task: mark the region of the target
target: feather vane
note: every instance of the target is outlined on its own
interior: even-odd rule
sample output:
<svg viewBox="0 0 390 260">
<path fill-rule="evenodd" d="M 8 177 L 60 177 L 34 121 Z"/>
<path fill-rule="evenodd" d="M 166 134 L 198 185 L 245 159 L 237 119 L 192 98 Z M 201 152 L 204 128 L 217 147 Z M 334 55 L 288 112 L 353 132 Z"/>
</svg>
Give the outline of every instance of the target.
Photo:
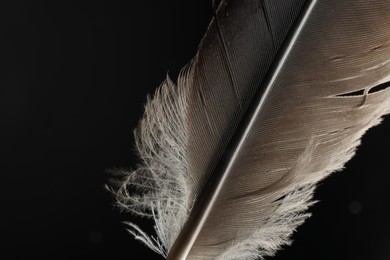
<svg viewBox="0 0 390 260">
<path fill-rule="evenodd" d="M 290 243 L 290 235 L 310 215 L 307 210 L 313 203 L 312 198 L 316 183 L 331 173 L 342 169 L 345 163 L 353 156 L 363 134 L 371 127 L 380 123 L 382 116 L 390 112 L 390 18 L 390 2 L 383 0 L 372 1 L 348 0 L 343 1 L 333 0 L 306 1 L 302 0 L 222 0 L 192 62 L 181 72 L 176 84 L 167 78 L 146 105 L 144 117 L 135 133 L 136 145 L 142 164 L 132 172 L 122 171 L 124 176 L 113 189 L 122 208 L 136 214 L 154 219 L 157 238 L 148 235 L 134 224 L 128 224 L 133 235 L 156 252 L 171 259 L 261 259 L 274 254 L 283 245 Z M 230 165 L 222 169 L 225 178 L 216 178 L 221 165 Z M 243 135 L 242 126 L 249 119 L 251 123 Z M 239 143 L 233 159 L 231 148 L 234 143 Z M 261 107 L 253 103 L 257 96 L 261 99 Z M 258 111 L 254 114 L 250 113 L 253 105 Z"/>
</svg>

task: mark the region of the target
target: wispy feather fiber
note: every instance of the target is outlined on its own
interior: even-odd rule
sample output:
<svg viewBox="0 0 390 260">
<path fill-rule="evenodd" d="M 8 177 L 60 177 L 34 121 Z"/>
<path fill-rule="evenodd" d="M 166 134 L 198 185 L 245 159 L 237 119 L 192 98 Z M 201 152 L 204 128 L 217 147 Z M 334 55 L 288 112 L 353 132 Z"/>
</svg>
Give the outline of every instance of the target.
<svg viewBox="0 0 390 260">
<path fill-rule="evenodd" d="M 186 124 L 187 116 L 188 89 L 189 83 L 185 76 L 180 76 L 179 82 L 180 88 L 167 77 L 152 99 L 148 98 L 144 116 L 134 134 L 137 150 L 143 163 L 133 172 L 118 171 L 126 176 L 122 182 L 114 185 L 120 188 L 116 192 L 119 206 L 138 215 L 153 218 L 156 223 L 155 228 L 158 238 L 156 239 L 144 233 L 134 223 L 129 223 L 131 233 L 136 237 L 158 253 L 165 256 L 167 251 L 172 245 L 185 222 L 193 203 L 189 198 L 190 177 L 188 170 L 188 158 L 186 148 L 188 144 L 187 128 Z M 128 190 L 139 192 L 130 194 Z"/>
</svg>

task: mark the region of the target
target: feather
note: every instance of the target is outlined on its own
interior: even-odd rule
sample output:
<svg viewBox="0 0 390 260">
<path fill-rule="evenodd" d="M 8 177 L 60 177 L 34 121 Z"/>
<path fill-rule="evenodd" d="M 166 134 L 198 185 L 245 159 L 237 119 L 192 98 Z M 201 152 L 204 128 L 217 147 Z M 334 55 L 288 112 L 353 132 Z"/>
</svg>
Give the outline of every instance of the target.
<svg viewBox="0 0 390 260">
<path fill-rule="evenodd" d="M 369 1 L 357 0 L 240 0 L 221 0 L 194 59 L 182 71 L 175 83 L 168 77 L 147 102 L 144 116 L 135 132 L 136 147 L 142 162 L 134 171 L 118 171 L 124 176 L 110 188 L 115 194 L 120 207 L 135 214 L 151 218 L 155 221 L 156 238 L 145 233 L 135 224 L 129 223 L 130 232 L 139 240 L 168 259 L 261 259 L 274 254 L 282 246 L 290 243 L 290 235 L 310 215 L 307 210 L 314 202 L 312 198 L 316 184 L 331 173 L 339 170 L 353 156 L 363 134 L 371 127 L 380 123 L 382 116 L 390 112 L 390 2 L 386 0 Z"/>
</svg>

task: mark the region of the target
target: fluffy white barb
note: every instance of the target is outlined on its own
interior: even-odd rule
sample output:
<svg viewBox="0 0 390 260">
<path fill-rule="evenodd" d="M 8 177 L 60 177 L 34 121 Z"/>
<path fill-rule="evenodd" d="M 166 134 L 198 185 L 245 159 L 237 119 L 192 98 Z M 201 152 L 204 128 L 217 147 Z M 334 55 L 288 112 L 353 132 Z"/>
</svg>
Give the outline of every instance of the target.
<svg viewBox="0 0 390 260">
<path fill-rule="evenodd" d="M 186 113 L 187 106 L 188 85 L 182 76 L 179 88 L 168 78 L 156 92 L 153 99 L 148 98 L 144 116 L 134 134 L 137 150 L 142 162 L 134 172 L 128 172 L 121 170 L 116 172 L 126 177 L 121 182 L 117 182 L 112 191 L 116 193 L 118 204 L 121 208 L 138 215 L 154 219 L 157 238 L 148 235 L 133 223 L 128 223 L 130 233 L 149 247 L 154 251 L 164 256 L 172 245 L 185 222 L 193 203 L 189 199 L 188 184 L 189 180 L 186 148 L 187 146 Z"/>
</svg>

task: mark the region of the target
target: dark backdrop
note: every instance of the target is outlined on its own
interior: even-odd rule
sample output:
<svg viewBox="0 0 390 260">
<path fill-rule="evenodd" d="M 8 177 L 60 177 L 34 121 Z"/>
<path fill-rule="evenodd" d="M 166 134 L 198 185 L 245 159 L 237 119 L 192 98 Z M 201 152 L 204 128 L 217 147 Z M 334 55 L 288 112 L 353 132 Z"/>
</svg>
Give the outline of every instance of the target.
<svg viewBox="0 0 390 260">
<path fill-rule="evenodd" d="M 211 17 L 210 0 L 128 1 L 32 1 L 15 0 L 0 2 L 0 29 L 2 46 L 0 53 L 2 68 L 0 72 L 0 196 L 1 203 L 0 216 L 0 259 L 29 259 L 33 256 L 48 257 L 52 259 L 72 259 L 78 255 L 90 259 L 104 257 L 108 259 L 162 259 L 129 236 L 121 222 L 132 218 L 113 209 L 113 198 L 102 188 L 109 178 L 104 169 L 116 167 L 132 167 L 137 161 L 134 155 L 132 131 L 142 115 L 146 95 L 153 92 L 163 79 L 168 71 L 173 78 L 195 53 L 196 47 Z M 390 117 L 382 125 L 373 129 L 365 136 L 356 156 L 347 166 L 345 171 L 333 175 L 319 186 L 315 198 L 322 201 L 310 209 L 313 215 L 294 235 L 295 242 L 278 253 L 274 259 L 286 259 L 381 260 L 390 259 L 389 175 Z M 135 220 L 142 224 L 144 220 Z"/>
</svg>

